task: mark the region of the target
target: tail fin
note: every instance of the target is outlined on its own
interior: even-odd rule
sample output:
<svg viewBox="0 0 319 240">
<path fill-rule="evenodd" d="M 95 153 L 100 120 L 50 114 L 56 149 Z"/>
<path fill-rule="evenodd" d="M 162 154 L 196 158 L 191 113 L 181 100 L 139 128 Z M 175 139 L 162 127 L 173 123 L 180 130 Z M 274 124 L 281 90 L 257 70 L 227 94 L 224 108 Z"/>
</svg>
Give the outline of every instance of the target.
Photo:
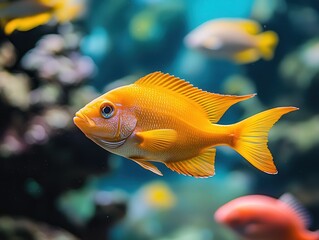
<svg viewBox="0 0 319 240">
<path fill-rule="evenodd" d="M 267 31 L 267 32 L 262 33 L 257 36 L 258 46 L 260 52 L 262 57 L 267 60 L 268 60 L 272 59 L 274 54 L 274 50 L 278 43 L 278 36 L 275 32 L 271 31 Z"/>
<path fill-rule="evenodd" d="M 276 174 L 277 170 L 274 164 L 272 155 L 269 150 L 267 145 L 268 139 L 268 133 L 272 126 L 279 120 L 281 116 L 289 112 L 293 111 L 298 110 L 298 108 L 292 107 L 278 107 L 259 113 L 233 125 L 235 129 L 234 130 L 234 138 L 231 146 L 240 154 L 254 166 L 260 170 L 269 174 Z"/>
</svg>

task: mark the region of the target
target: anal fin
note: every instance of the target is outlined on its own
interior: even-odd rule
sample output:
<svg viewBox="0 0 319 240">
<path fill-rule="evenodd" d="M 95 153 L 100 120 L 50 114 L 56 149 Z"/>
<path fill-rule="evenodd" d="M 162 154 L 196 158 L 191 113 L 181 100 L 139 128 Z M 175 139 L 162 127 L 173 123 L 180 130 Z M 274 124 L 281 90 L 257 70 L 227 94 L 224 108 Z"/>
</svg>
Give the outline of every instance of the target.
<svg viewBox="0 0 319 240">
<path fill-rule="evenodd" d="M 250 49 L 246 50 L 239 52 L 233 56 L 235 61 L 239 64 L 243 64 L 252 62 L 257 61 L 260 57 L 260 53 L 255 49 Z"/>
<path fill-rule="evenodd" d="M 163 176 L 163 175 L 159 169 L 151 163 L 142 158 L 132 157 L 129 158 L 138 164 L 145 169 L 150 171 L 158 175 Z"/>
<path fill-rule="evenodd" d="M 165 163 L 167 167 L 174 171 L 184 175 L 191 176 L 199 178 L 203 178 L 213 176 L 215 173 L 215 168 L 214 168 L 216 149 L 214 148 L 210 148 L 201 154 L 193 158 L 186 160 L 174 162 L 169 162 Z"/>
</svg>

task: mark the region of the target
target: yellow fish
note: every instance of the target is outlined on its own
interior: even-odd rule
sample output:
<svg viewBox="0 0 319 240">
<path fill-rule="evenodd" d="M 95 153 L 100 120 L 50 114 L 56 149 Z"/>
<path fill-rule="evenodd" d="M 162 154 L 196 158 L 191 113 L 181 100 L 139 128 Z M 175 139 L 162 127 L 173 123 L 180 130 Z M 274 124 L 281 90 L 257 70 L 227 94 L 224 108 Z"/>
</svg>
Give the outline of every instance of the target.
<svg viewBox="0 0 319 240">
<path fill-rule="evenodd" d="M 170 188 L 165 182 L 156 181 L 151 183 L 150 183 L 145 186 L 141 189 L 142 198 L 144 203 L 143 204 L 143 205 L 147 205 L 153 208 L 158 209 L 170 209 L 174 207 L 177 201 L 175 196 L 173 192 Z M 140 201 L 139 204 L 141 203 Z"/>
<path fill-rule="evenodd" d="M 239 64 L 254 62 L 261 58 L 268 60 L 272 59 L 274 53 L 274 49 L 278 42 L 278 37 L 276 33 L 272 31 L 262 32 L 262 28 L 259 23 L 251 20 L 243 19 L 216 19 L 204 23 L 189 33 L 184 40 L 186 46 L 199 51 L 211 57 L 231 60 Z"/>
<path fill-rule="evenodd" d="M 89 103 L 77 112 L 74 118 L 74 122 L 87 137 L 106 150 L 132 160 L 144 168 L 162 176 L 161 172 L 149 161 L 163 162 L 170 169 L 184 175 L 199 177 L 206 177 L 214 175 L 215 146 L 226 145 L 234 149 L 253 165 L 257 168 L 269 174 L 276 174 L 277 172 L 272 156 L 267 146 L 268 132 L 275 122 L 284 114 L 298 109 L 294 107 L 279 107 L 262 112 L 237 123 L 229 125 L 222 125 L 216 124 L 228 108 L 238 102 L 251 98 L 255 94 L 240 96 L 223 95 L 202 91 L 185 81 L 173 76 L 159 72 L 155 72 L 141 78 L 133 84 L 117 88 L 108 92 Z"/>
<path fill-rule="evenodd" d="M 70 20 L 76 17 L 82 12 L 83 8 L 82 4 L 76 0 L 18 0 L 16 1 L 1 1 L 0 6 L 0 18 L 1 22 L 4 27 L 4 31 L 7 35 L 11 34 L 15 30 L 23 31 L 27 31 L 36 27 L 47 23 L 51 20 L 55 20 L 62 23 Z"/>
</svg>

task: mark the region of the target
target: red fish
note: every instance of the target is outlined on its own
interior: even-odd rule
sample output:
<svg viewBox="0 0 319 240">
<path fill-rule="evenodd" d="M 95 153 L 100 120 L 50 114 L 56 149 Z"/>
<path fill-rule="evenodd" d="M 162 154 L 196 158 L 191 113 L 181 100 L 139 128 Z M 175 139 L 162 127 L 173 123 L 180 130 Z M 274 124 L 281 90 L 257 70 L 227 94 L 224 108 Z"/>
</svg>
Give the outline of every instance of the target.
<svg viewBox="0 0 319 240">
<path fill-rule="evenodd" d="M 309 216 L 301 204 L 290 194 L 284 194 L 281 198 L 277 199 L 261 195 L 253 195 L 241 197 L 231 201 L 219 208 L 215 214 L 215 220 L 219 223 L 226 225 L 237 233 L 246 240 L 319 240 L 319 232 L 312 232 L 306 229 L 310 223 Z"/>
</svg>

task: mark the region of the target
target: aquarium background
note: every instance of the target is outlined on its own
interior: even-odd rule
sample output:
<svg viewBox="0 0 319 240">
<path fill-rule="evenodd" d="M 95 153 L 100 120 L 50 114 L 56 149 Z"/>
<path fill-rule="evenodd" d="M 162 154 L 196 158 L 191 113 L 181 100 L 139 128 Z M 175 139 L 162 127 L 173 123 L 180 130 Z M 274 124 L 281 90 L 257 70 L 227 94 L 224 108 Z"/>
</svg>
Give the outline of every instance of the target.
<svg viewBox="0 0 319 240">
<path fill-rule="evenodd" d="M 234 233 L 214 222 L 213 214 L 218 207 L 237 197 L 249 194 L 262 194 L 278 198 L 286 192 L 293 194 L 309 211 L 312 218 L 311 230 L 319 229 L 319 93 L 319 2 L 310 0 L 107 0 L 83 1 L 84 13 L 68 23 L 51 23 L 39 26 L 29 31 L 15 31 L 10 36 L 0 32 L 0 240 L 29 239 L 140 240 L 232 240 L 239 239 Z M 224 124 L 233 123 L 262 110 L 278 106 L 297 106 L 301 110 L 283 117 L 271 131 L 269 145 L 279 171 L 278 175 L 267 175 L 255 169 L 236 153 L 228 148 L 218 147 L 216 159 L 216 175 L 210 178 L 198 179 L 181 175 L 171 171 L 161 164 L 156 164 L 165 176 L 160 177 L 142 168 L 133 162 L 111 154 L 91 142 L 72 122 L 73 114 L 91 100 L 110 89 L 131 83 L 140 77 L 154 71 L 166 72 L 182 78 L 207 91 L 226 94 L 238 94 L 259 93 L 256 97 L 231 108 L 220 121 Z M 213 59 L 185 47 L 183 39 L 190 31 L 206 21 L 218 18 L 249 18 L 260 22 L 265 30 L 274 30 L 279 36 L 279 44 L 271 61 L 260 60 L 251 64 L 237 65 L 230 61 Z"/>
</svg>

